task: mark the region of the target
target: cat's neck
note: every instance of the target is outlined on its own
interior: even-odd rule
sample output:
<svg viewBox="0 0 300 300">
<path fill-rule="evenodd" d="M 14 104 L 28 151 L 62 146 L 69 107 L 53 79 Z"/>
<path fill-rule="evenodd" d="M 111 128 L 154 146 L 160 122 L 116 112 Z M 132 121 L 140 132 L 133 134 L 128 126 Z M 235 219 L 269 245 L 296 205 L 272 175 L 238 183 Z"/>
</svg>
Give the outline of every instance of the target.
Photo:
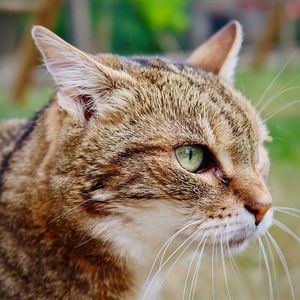
<svg viewBox="0 0 300 300">
<path fill-rule="evenodd" d="M 36 277 L 32 273 L 46 278 L 51 282 L 60 281 L 65 287 L 72 286 L 72 281 L 79 281 L 76 285 L 78 295 L 85 294 L 88 290 L 91 297 L 96 296 L 102 299 L 134 299 L 135 276 L 129 262 L 115 255 L 111 245 L 100 238 L 88 238 L 77 227 L 77 221 L 68 216 L 68 212 L 61 205 L 62 200 L 57 193 L 54 197 L 49 185 L 51 179 L 51 169 L 60 146 L 57 138 L 61 131 L 61 122 L 56 104 L 52 102 L 36 119 L 30 122 L 14 148 L 7 157 L 7 167 L 3 174 L 3 189 L 1 197 L 1 212 L 6 211 L 2 221 L 7 223 L 6 227 L 9 232 L 14 232 L 16 238 L 22 241 L 22 247 L 26 253 L 31 253 L 28 259 L 32 259 L 26 271 L 31 281 Z M 62 294 L 66 290 L 62 286 Z"/>
</svg>

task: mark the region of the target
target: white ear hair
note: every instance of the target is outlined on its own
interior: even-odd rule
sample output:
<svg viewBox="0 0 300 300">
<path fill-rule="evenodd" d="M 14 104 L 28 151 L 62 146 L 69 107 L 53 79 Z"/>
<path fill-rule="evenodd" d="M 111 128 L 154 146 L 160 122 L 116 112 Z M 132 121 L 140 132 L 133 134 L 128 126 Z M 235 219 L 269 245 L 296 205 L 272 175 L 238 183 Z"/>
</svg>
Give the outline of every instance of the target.
<svg viewBox="0 0 300 300">
<path fill-rule="evenodd" d="M 58 97 L 58 101 L 61 107 L 67 111 L 77 115 L 81 119 L 84 114 L 80 109 L 83 110 L 92 107 L 94 103 L 98 102 L 96 107 L 99 107 L 100 98 L 114 88 L 116 81 L 127 81 L 131 79 L 130 75 L 124 72 L 113 69 L 98 62 L 91 56 L 83 52 L 69 44 L 47 29 L 41 26 L 34 26 L 32 30 L 32 35 L 35 42 L 43 57 L 45 64 L 55 81 L 59 89 Z"/>
<path fill-rule="evenodd" d="M 217 75 L 225 79 L 229 82 L 233 82 L 234 78 L 234 71 L 237 63 L 238 57 L 239 52 L 241 47 L 243 34 L 240 23 L 236 21 L 232 21 L 224 27 L 203 44 L 198 47 L 187 60 L 186 62 L 191 65 L 198 68 L 215 73 Z"/>
<path fill-rule="evenodd" d="M 235 71 L 237 65 L 239 53 L 242 45 L 243 37 L 243 32 L 240 23 L 236 22 L 235 27 L 236 25 L 236 35 L 234 41 L 225 61 L 224 61 L 223 65 L 220 70 L 219 75 L 219 76 L 224 78 L 228 80 L 228 81 L 232 83 L 234 81 Z"/>
</svg>

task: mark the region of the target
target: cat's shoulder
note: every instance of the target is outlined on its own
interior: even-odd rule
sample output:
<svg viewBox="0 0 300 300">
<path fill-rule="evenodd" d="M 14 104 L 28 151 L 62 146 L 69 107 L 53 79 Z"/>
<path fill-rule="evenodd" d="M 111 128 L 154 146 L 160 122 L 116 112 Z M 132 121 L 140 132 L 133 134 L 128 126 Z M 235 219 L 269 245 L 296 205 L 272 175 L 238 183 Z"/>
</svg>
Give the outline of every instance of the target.
<svg viewBox="0 0 300 300">
<path fill-rule="evenodd" d="M 4 120 L 0 121 L 0 162 L 6 154 L 13 148 L 18 138 L 21 134 L 23 129 L 26 125 L 28 121 L 29 120 L 23 119 L 12 119 L 8 120 Z"/>
</svg>

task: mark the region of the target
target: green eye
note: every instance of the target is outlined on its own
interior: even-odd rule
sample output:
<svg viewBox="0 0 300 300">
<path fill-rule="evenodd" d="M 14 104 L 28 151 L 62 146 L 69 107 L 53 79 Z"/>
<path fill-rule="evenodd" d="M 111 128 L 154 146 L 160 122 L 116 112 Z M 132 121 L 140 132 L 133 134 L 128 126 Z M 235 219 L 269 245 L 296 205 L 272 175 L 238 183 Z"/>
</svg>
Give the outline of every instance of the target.
<svg viewBox="0 0 300 300">
<path fill-rule="evenodd" d="M 202 148 L 200 146 L 196 145 L 189 145 L 185 146 L 181 146 L 175 150 L 176 157 L 181 166 L 185 169 L 190 172 L 193 172 L 197 171 L 203 162 L 204 158 L 204 152 Z"/>
</svg>

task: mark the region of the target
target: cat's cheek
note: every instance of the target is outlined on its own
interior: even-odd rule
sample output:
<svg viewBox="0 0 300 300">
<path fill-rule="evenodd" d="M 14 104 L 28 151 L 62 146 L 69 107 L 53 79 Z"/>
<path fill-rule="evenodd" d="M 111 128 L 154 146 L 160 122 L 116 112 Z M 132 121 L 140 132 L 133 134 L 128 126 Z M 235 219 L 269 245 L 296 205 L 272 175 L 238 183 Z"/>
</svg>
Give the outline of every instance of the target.
<svg viewBox="0 0 300 300">
<path fill-rule="evenodd" d="M 190 211 L 177 207 L 173 204 L 168 202 L 162 202 L 158 203 L 148 204 L 142 207 L 137 205 L 133 206 L 120 205 L 114 209 L 111 215 L 104 218 L 94 218 L 90 220 L 86 230 L 89 236 L 104 241 L 108 241 L 116 255 L 141 265 L 148 265 L 149 262 L 153 261 L 154 257 L 165 242 L 178 230 L 182 228 L 187 224 L 191 223 Z M 174 242 L 176 245 L 177 239 Z"/>
</svg>

